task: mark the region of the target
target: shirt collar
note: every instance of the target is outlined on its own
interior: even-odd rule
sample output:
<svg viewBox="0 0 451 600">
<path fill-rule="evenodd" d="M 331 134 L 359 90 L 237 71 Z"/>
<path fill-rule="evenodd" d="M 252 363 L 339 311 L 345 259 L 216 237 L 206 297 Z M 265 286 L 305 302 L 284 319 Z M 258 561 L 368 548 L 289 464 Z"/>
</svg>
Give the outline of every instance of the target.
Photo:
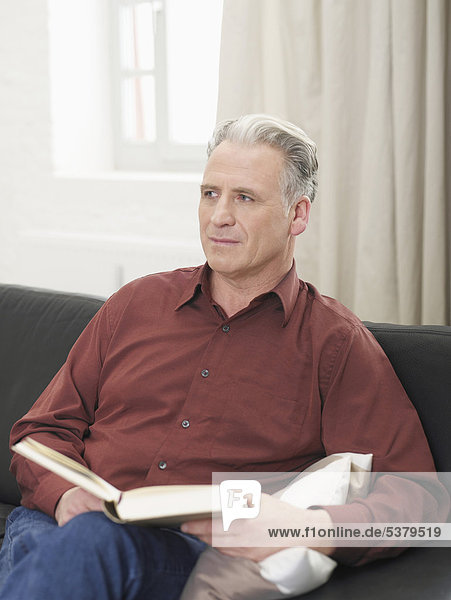
<svg viewBox="0 0 451 600">
<path fill-rule="evenodd" d="M 295 260 L 290 270 L 282 280 L 275 287 L 271 292 L 278 296 L 282 304 L 284 312 L 284 319 L 283 326 L 286 326 L 294 309 L 298 297 L 300 286 L 300 281 L 297 274 Z"/>
<path fill-rule="evenodd" d="M 297 275 L 295 262 L 293 260 L 293 264 L 290 270 L 280 282 L 271 290 L 262 296 L 273 294 L 277 295 L 281 302 L 284 312 L 284 319 L 283 326 L 287 325 L 295 306 L 298 297 L 300 281 Z M 193 299 L 201 289 L 210 298 L 208 275 L 210 268 L 206 262 L 205 264 L 194 271 L 193 276 L 188 283 L 183 291 L 175 310 L 179 309 Z"/>
<path fill-rule="evenodd" d="M 193 271 L 193 275 L 185 287 L 180 298 L 178 303 L 174 309 L 177 310 L 194 298 L 198 291 L 204 284 L 208 286 L 208 272 L 209 268 L 207 262 L 205 264 L 197 268 Z"/>
</svg>

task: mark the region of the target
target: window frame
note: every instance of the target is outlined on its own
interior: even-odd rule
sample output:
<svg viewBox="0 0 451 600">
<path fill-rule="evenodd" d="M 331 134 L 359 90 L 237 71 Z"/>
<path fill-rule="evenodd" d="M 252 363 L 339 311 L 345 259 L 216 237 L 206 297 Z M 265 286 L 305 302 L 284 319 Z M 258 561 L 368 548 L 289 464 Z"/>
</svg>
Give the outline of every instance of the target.
<svg viewBox="0 0 451 600">
<path fill-rule="evenodd" d="M 201 171 L 205 163 L 206 153 L 206 145 L 174 143 L 169 140 L 169 98 L 166 63 L 166 11 L 165 0 L 110 0 L 112 9 L 111 23 L 112 27 L 111 51 L 112 63 L 111 67 L 112 77 L 114 160 L 115 168 L 121 170 L 172 171 Z M 155 39 L 155 62 L 153 72 L 142 69 L 126 69 L 121 66 L 120 45 L 120 20 L 119 15 L 121 7 L 138 5 L 144 3 L 150 3 L 153 8 Z M 122 99 L 121 94 L 122 82 L 126 76 L 153 74 L 155 85 L 155 118 L 156 138 L 155 142 L 127 140 L 122 133 Z"/>
</svg>

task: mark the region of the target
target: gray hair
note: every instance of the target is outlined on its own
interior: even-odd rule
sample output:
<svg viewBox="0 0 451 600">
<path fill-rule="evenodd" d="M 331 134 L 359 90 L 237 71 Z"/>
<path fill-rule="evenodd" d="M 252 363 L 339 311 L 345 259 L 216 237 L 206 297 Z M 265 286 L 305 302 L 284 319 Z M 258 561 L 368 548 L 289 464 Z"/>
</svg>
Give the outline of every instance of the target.
<svg viewBox="0 0 451 600">
<path fill-rule="evenodd" d="M 224 141 L 242 144 L 265 144 L 282 151 L 284 158 L 285 166 L 282 171 L 279 183 L 284 204 L 287 212 L 300 196 L 305 195 L 313 202 L 317 189 L 317 174 L 318 166 L 316 144 L 306 135 L 303 130 L 287 121 L 272 116 L 261 114 L 252 114 L 242 116 L 237 119 L 223 121 L 217 125 L 207 147 L 207 154 L 209 158 L 215 148 Z"/>
</svg>

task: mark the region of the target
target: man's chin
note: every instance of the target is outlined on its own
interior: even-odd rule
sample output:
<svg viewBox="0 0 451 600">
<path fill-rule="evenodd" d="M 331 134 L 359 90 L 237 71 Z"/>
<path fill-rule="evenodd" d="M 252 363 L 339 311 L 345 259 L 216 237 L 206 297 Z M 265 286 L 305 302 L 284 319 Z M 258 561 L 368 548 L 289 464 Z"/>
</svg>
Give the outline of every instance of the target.
<svg viewBox="0 0 451 600">
<path fill-rule="evenodd" d="M 212 271 L 221 275 L 226 276 L 232 276 L 240 271 L 240 267 L 236 262 L 231 260 L 230 257 L 224 256 L 213 256 L 209 255 L 211 256 L 207 256 L 207 260 L 208 264 Z"/>
</svg>

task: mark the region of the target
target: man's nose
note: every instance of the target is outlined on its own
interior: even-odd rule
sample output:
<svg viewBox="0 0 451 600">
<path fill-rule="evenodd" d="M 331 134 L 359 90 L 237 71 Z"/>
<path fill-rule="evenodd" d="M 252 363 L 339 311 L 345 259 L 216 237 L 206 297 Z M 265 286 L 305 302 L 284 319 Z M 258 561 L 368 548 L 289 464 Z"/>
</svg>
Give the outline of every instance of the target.
<svg viewBox="0 0 451 600">
<path fill-rule="evenodd" d="M 218 199 L 215 205 L 211 218 L 211 223 L 217 227 L 227 225 L 232 226 L 235 222 L 235 218 L 233 208 L 233 201 L 224 195 Z"/>
</svg>

